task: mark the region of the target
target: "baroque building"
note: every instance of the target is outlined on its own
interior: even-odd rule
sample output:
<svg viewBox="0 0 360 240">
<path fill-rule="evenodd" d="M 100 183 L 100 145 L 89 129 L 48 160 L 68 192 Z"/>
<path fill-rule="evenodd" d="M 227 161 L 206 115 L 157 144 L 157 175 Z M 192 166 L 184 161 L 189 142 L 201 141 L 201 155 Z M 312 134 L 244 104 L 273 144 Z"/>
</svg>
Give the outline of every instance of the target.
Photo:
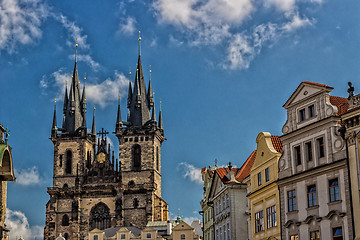
<svg viewBox="0 0 360 240">
<path fill-rule="evenodd" d="M 267 132 L 260 132 L 256 139 L 257 145 L 256 156 L 250 171 L 250 175 L 248 181 L 248 189 L 251 191 L 247 194 L 250 204 L 250 221 L 249 238 L 254 240 L 281 239 L 280 218 L 280 209 L 279 194 L 277 182 L 278 178 L 278 161 L 281 155 L 282 148 L 282 144 L 278 136 L 271 136 L 271 134 Z"/>
<path fill-rule="evenodd" d="M 63 120 L 62 127 L 57 127 L 56 108 L 54 110 L 53 122 L 51 132 L 51 140 L 54 145 L 53 176 L 53 186 L 47 189 L 50 199 L 46 205 L 46 224 L 44 230 L 44 239 L 53 239 L 60 234 L 66 239 L 85 239 L 90 231 L 94 229 L 102 230 L 117 226 L 131 226 L 144 229 L 148 221 L 168 221 L 168 206 L 161 196 L 161 146 L 164 139 L 161 110 L 157 122 L 155 107 L 150 78 L 147 90 L 141 60 L 139 37 L 139 52 L 134 87 L 129 80 L 127 104 L 129 112 L 126 122 L 122 120 L 119 100 L 115 126 L 115 134 L 119 142 L 119 151 L 117 160 L 105 136 L 109 133 L 103 130 L 96 134 L 94 111 L 91 131 L 87 130 L 86 109 L 86 96 L 85 81 L 81 93 L 75 52 L 75 62 L 70 89 L 66 87 L 63 108 Z"/>
<path fill-rule="evenodd" d="M 341 128 L 340 117 L 348 108 L 348 99 L 339 97 L 331 96 L 332 87 L 322 84 L 310 82 L 302 82 L 283 106 L 287 111 L 287 120 L 282 129 L 283 134 L 280 138 L 283 144 L 283 153 L 279 160 L 279 178 L 278 182 L 281 211 L 281 217 L 282 239 L 288 239 L 292 240 L 307 239 L 315 240 L 320 239 L 353 239 L 353 225 L 350 198 L 348 169 L 345 142 L 339 132 Z"/>
</svg>

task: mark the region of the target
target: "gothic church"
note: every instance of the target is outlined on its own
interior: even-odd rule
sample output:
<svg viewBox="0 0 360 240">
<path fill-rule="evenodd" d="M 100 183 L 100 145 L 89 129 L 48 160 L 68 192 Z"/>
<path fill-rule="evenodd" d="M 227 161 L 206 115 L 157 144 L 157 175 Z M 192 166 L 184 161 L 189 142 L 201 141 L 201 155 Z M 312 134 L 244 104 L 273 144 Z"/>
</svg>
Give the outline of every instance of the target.
<svg viewBox="0 0 360 240">
<path fill-rule="evenodd" d="M 161 147 L 164 137 L 161 108 L 157 120 L 150 78 L 147 90 L 146 88 L 139 47 L 139 53 L 134 86 L 133 88 L 130 80 L 127 101 L 129 112 L 126 122 L 122 120 L 119 101 L 116 118 L 115 133 L 119 143 L 119 158 L 115 160 L 114 154 L 106 140 L 106 130 L 96 133 L 95 120 L 95 112 L 92 121 L 92 129 L 88 132 L 86 117 L 86 94 L 85 83 L 81 94 L 76 57 L 70 88 L 65 90 L 62 127 L 57 127 L 56 108 L 54 110 L 53 123 L 51 131 L 51 140 L 54 145 L 53 180 L 53 186 L 47 189 L 50 199 L 46 205 L 46 224 L 44 230 L 44 239 L 55 239 L 60 233 L 67 239 L 84 239 L 92 229 L 97 228 L 101 230 L 117 226 L 132 226 L 144 228 L 148 221 L 168 221 L 168 206 L 161 196 Z"/>
</svg>

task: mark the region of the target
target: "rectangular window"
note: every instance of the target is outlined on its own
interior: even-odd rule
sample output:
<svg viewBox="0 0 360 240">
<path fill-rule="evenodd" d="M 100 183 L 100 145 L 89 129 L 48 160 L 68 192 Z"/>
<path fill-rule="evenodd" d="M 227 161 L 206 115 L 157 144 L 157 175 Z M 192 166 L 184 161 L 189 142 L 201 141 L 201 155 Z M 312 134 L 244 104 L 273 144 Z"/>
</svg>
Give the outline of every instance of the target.
<svg viewBox="0 0 360 240">
<path fill-rule="evenodd" d="M 229 193 L 226 194 L 226 200 L 228 208 L 230 205 Z"/>
<path fill-rule="evenodd" d="M 311 142 L 307 142 L 306 144 L 305 142 L 306 152 L 307 161 L 312 161 L 313 159 L 312 147 L 312 143 Z"/>
<path fill-rule="evenodd" d="M 307 187 L 308 203 L 308 207 L 318 206 L 317 205 L 317 198 L 316 185 L 311 185 Z"/>
<path fill-rule="evenodd" d="M 93 238 L 93 240 L 98 240 L 98 235 L 94 235 Z"/>
<path fill-rule="evenodd" d="M 227 223 L 227 230 L 228 234 L 226 235 L 228 235 L 228 239 L 226 240 L 230 240 L 231 238 L 230 229 L 230 225 L 231 224 Z"/>
<path fill-rule="evenodd" d="M 266 209 L 267 215 L 267 228 L 271 228 L 277 226 L 276 215 L 276 206 L 274 206 L 276 205 L 272 206 Z"/>
<path fill-rule="evenodd" d="M 335 227 L 337 228 L 333 228 L 333 240 L 343 240 L 343 238 L 342 227 Z"/>
<path fill-rule="evenodd" d="M 224 240 L 228 239 L 227 238 L 227 234 L 226 236 L 227 230 L 226 232 L 226 227 L 224 224 L 223 228 L 224 234 Z"/>
<path fill-rule="evenodd" d="M 226 203 L 225 200 L 226 202 L 225 197 L 226 196 L 222 197 L 223 207 L 224 210 L 227 206 L 226 207 Z"/>
<path fill-rule="evenodd" d="M 269 180 L 269 168 L 266 168 L 265 171 L 265 179 L 267 183 Z"/>
<path fill-rule="evenodd" d="M 311 118 L 315 116 L 315 110 L 314 105 L 312 105 L 308 107 L 309 118 Z"/>
<path fill-rule="evenodd" d="M 320 231 L 313 231 L 311 232 L 310 233 L 310 240 L 320 240 Z"/>
<path fill-rule="evenodd" d="M 257 233 L 261 231 L 264 231 L 264 224 L 263 211 L 262 211 L 255 213 L 255 232 Z"/>
<path fill-rule="evenodd" d="M 295 148 L 294 146 L 294 150 L 295 164 L 297 165 L 301 165 L 301 151 L 300 146 L 296 146 Z"/>
<path fill-rule="evenodd" d="M 324 140 L 322 136 L 321 138 L 319 138 L 317 139 L 318 151 L 318 158 L 321 158 L 325 156 Z"/>
<path fill-rule="evenodd" d="M 299 240 L 299 237 L 297 233 L 296 235 L 292 235 L 290 236 L 290 240 Z"/>
<path fill-rule="evenodd" d="M 262 182 L 261 173 L 262 172 L 258 173 L 258 186 L 262 185 Z"/>
<path fill-rule="evenodd" d="M 296 191 L 294 190 L 292 190 L 287 192 L 288 198 L 288 210 L 289 212 L 296 211 L 297 207 L 296 209 Z"/>
<path fill-rule="evenodd" d="M 299 112 L 299 116 L 300 122 L 306 120 L 305 109 L 301 109 Z"/>
<path fill-rule="evenodd" d="M 339 190 L 338 179 L 336 178 L 337 179 L 333 179 L 329 181 L 329 190 L 330 198 L 330 202 L 334 202 L 340 200 L 339 195 Z"/>
<path fill-rule="evenodd" d="M 125 234 L 121 234 L 120 238 L 122 239 L 126 239 L 126 235 Z"/>
</svg>

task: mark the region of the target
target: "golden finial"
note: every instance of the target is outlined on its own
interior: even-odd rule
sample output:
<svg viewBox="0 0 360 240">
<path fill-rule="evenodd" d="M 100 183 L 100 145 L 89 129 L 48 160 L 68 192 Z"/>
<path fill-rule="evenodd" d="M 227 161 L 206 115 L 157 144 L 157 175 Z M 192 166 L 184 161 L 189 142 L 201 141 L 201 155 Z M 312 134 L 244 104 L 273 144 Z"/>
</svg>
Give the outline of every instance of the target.
<svg viewBox="0 0 360 240">
<path fill-rule="evenodd" d="M 140 41 L 141 43 L 141 38 L 140 33 L 141 33 L 139 30 L 139 38 L 138 36 L 139 44 L 139 57 L 141 54 L 141 46 Z"/>
<path fill-rule="evenodd" d="M 86 79 L 86 71 L 84 74 L 84 82 Z"/>
<path fill-rule="evenodd" d="M 140 42 L 141 38 L 141 31 L 138 31 L 139 35 L 138 41 L 139 40 Z"/>
<path fill-rule="evenodd" d="M 56 98 L 54 98 L 54 102 L 56 105 Z"/>
<path fill-rule="evenodd" d="M 78 46 L 77 41 L 77 37 L 75 40 L 75 62 L 77 62 L 77 48 Z"/>
<path fill-rule="evenodd" d="M 93 109 L 95 110 L 96 109 L 95 104 Z"/>
</svg>

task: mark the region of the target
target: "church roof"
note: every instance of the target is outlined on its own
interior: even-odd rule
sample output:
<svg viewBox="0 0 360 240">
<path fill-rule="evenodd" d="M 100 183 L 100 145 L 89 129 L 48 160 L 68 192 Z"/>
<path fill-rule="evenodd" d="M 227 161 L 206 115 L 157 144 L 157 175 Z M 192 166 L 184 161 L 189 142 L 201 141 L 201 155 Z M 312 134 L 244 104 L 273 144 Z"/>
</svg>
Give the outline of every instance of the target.
<svg viewBox="0 0 360 240">
<path fill-rule="evenodd" d="M 330 96 L 330 103 L 338 108 L 338 111 L 337 116 L 339 116 L 347 112 L 347 111 L 349 107 L 349 103 L 347 98 L 340 97 L 334 96 Z"/>
</svg>

